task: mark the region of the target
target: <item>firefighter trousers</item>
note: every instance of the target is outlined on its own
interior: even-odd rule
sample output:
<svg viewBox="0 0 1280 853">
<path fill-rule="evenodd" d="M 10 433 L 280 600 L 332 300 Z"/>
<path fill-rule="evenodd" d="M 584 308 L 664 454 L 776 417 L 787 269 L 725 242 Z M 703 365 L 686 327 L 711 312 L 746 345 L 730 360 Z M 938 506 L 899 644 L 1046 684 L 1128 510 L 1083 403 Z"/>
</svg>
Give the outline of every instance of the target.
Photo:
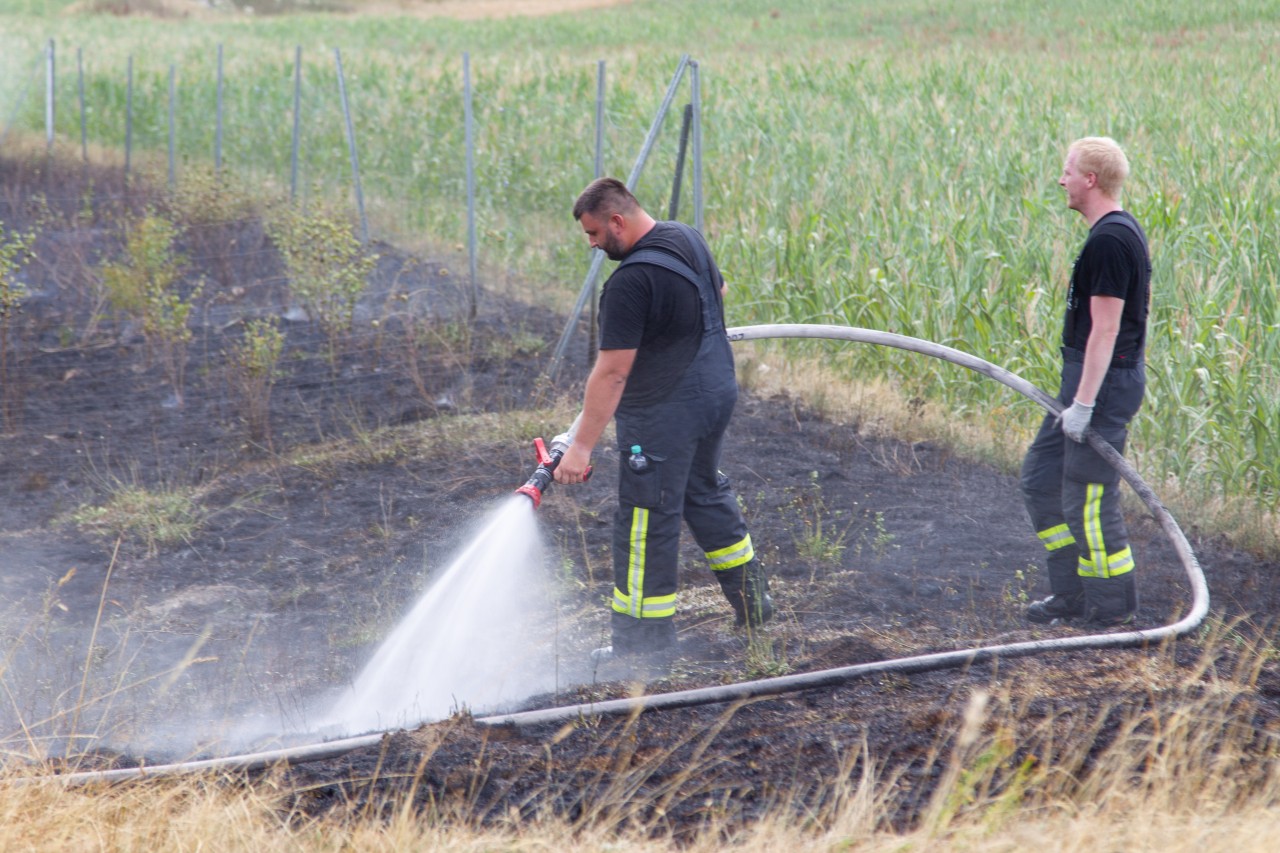
<svg viewBox="0 0 1280 853">
<path fill-rule="evenodd" d="M 1056 414 L 1046 415 L 1025 457 L 1021 473 L 1021 489 L 1032 526 L 1046 550 L 1050 590 L 1055 595 L 1071 597 L 1083 596 L 1086 618 L 1109 620 L 1134 612 L 1137 606 L 1133 555 L 1121 509 L 1119 472 L 1087 443 L 1075 443 L 1062 432 Z M 1100 388 L 1090 426 L 1118 452 L 1123 454 L 1129 423 L 1140 407 L 1145 391 L 1145 369 L 1142 363 L 1110 369 Z M 1081 352 L 1064 349 L 1064 363 L 1058 401 L 1067 407 L 1072 402 L 1083 369 Z"/>
<path fill-rule="evenodd" d="M 725 572 L 748 563 L 755 557 L 751 539 L 729 479 L 718 470 L 726 431 L 738 394 L 731 361 L 726 371 L 716 358 L 698 359 L 672 395 L 662 403 L 635 410 L 619 409 L 615 416 L 620 454 L 618 509 L 615 518 L 613 544 L 615 584 L 611 618 L 614 651 L 623 654 L 660 651 L 674 646 L 681 522 L 686 522 L 714 572 Z M 633 471 L 627 462 L 632 445 L 639 445 L 649 464 L 643 472 Z"/>
</svg>

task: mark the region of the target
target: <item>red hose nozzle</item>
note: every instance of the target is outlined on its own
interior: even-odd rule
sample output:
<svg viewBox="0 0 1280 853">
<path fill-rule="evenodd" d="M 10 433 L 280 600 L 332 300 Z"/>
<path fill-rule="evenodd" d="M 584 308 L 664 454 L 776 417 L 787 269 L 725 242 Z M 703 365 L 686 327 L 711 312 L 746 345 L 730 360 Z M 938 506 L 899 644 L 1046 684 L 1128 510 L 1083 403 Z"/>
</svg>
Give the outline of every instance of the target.
<svg viewBox="0 0 1280 853">
<path fill-rule="evenodd" d="M 537 467 L 526 483 L 517 489 L 516 493 L 529 497 L 535 509 L 539 507 L 542 496 L 554 480 L 554 471 L 564 453 L 559 450 L 548 452 L 544 440 L 539 437 L 534 440 L 535 457 L 537 462 Z"/>
</svg>

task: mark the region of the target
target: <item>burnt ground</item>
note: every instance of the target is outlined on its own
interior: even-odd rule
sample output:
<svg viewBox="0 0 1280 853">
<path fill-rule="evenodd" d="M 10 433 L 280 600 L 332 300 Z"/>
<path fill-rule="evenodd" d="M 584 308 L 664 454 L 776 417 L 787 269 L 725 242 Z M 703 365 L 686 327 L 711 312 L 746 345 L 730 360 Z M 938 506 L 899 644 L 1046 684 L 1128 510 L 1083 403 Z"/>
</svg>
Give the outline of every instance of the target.
<svg viewBox="0 0 1280 853">
<path fill-rule="evenodd" d="M 69 756 L 76 767 L 114 766 L 211 754 L 228 719 L 259 713 L 295 725 L 310 697 L 349 680 L 459 546 L 468 527 L 522 482 L 532 466 L 528 441 L 561 428 L 587 367 L 581 335 L 554 393 L 542 378 L 564 318 L 482 289 L 473 321 L 465 284 L 442 259 L 414 258 L 385 245 L 356 324 L 335 365 L 324 357 L 325 339 L 290 301 L 282 265 L 258 218 L 230 213 L 187 220 L 185 288 L 202 278 L 182 406 L 135 326 L 101 309 L 92 270 L 120 250 L 120 223 L 148 206 L 172 212 L 171 201 L 95 172 L 91 204 L 81 176 L 0 161 L 0 218 L 7 230 L 38 227 L 37 257 L 21 273 L 30 294 L 13 326 L 10 382 L 21 382 L 17 416 L 0 438 L 0 626 L 5 754 Z M 724 467 L 744 502 L 757 548 L 770 570 L 780 617 L 754 637 L 737 632 L 688 538 L 682 567 L 681 656 L 670 669 L 641 671 L 587 665 L 587 652 L 605 637 L 613 460 L 602 452 L 592 484 L 549 492 L 537 517 L 552 558 L 565 673 L 556 690 L 503 710 L 522 710 L 703 686 L 992 644 L 1079 634 L 1072 627 L 1032 628 L 1019 615 L 1026 599 L 1044 594 L 1037 546 L 1023 514 L 1014 476 L 925 442 L 907 443 L 820 417 L 798 400 L 747 392 L 731 426 Z M 1278 564 L 1197 534 L 1194 518 L 1181 520 L 1210 581 L 1213 621 L 1229 622 L 1239 643 L 1215 650 L 1203 669 L 1204 644 L 1193 636 L 1168 648 L 1063 652 L 918 674 L 890 674 L 744 703 L 522 728 L 484 726 L 465 710 L 444 721 L 387 735 L 379 746 L 277 773 L 287 806 L 311 815 L 388 803 L 397 790 L 480 821 L 549 811 L 575 818 L 646 821 L 680 835 L 712 820 L 748 818 L 784 801 L 819 814 L 867 758 L 900 782 L 902 823 L 930 795 L 940 753 L 975 689 L 1004 695 L 1026 720 L 1098 718 L 1097 751 L 1125 714 L 1166 700 L 1144 661 L 1159 660 L 1166 671 L 1231 677 L 1238 653 L 1270 634 Z M 270 434 L 251 437 L 229 384 L 226 357 L 248 317 L 279 316 L 288 342 L 270 407 Z M 1192 597 L 1185 573 L 1154 520 L 1135 507 L 1128 514 L 1140 565 L 1140 628 L 1158 627 L 1184 615 Z M 200 523 L 176 538 L 73 524 L 71 516 L 131 489 L 190 495 Z M 1242 708 L 1262 731 L 1273 729 L 1280 709 L 1280 678 L 1269 660 L 1248 687 Z M 265 731 L 252 747 L 278 745 Z"/>
</svg>

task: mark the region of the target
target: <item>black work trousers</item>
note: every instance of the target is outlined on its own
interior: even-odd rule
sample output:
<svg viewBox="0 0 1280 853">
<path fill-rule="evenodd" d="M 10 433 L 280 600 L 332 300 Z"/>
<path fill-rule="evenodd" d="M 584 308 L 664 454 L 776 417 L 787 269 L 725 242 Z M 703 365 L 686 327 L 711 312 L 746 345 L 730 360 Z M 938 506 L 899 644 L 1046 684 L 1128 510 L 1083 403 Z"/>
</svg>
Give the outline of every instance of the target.
<svg viewBox="0 0 1280 853">
<path fill-rule="evenodd" d="M 1056 414 L 1046 415 L 1025 457 L 1021 473 L 1021 489 L 1033 527 L 1046 550 L 1050 590 L 1054 595 L 1073 596 L 1083 593 L 1087 618 L 1108 619 L 1136 611 L 1137 603 L 1133 555 L 1121 509 L 1119 472 L 1087 443 L 1075 443 L 1062 432 Z M 1098 393 L 1090 426 L 1110 445 L 1123 454 L 1129 423 L 1140 408 L 1145 392 L 1145 367 L 1140 361 L 1132 366 L 1110 368 Z M 1073 401 L 1083 368 L 1081 352 L 1063 349 L 1064 361 L 1058 401 L 1067 407 Z"/>
<path fill-rule="evenodd" d="M 749 562 L 754 556 L 750 535 L 730 482 L 719 470 L 724 438 L 738 395 L 731 360 L 700 356 L 682 379 L 676 391 L 660 404 L 634 409 L 620 408 L 615 415 L 619 448 L 619 502 L 615 519 L 613 545 L 615 584 L 611 622 L 614 650 L 622 654 L 660 651 L 674 645 L 678 579 L 678 554 L 682 520 L 687 523 L 713 571 L 726 571 Z M 639 445 L 650 464 L 643 473 L 632 471 L 627 461 L 632 445 Z"/>
</svg>

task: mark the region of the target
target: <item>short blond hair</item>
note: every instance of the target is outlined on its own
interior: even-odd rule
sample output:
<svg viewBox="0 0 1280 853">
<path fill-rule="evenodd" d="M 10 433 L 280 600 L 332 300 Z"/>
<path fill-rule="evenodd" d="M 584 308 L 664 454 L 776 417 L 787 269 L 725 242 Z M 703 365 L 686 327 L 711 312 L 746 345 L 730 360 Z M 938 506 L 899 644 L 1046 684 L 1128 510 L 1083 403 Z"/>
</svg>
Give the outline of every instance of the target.
<svg viewBox="0 0 1280 853">
<path fill-rule="evenodd" d="M 1112 137 L 1082 137 L 1071 144 L 1069 152 L 1076 152 L 1076 169 L 1083 174 L 1092 173 L 1096 175 L 1099 190 L 1109 198 L 1118 199 L 1125 181 L 1129 174 L 1129 161 L 1119 145 Z"/>
</svg>

